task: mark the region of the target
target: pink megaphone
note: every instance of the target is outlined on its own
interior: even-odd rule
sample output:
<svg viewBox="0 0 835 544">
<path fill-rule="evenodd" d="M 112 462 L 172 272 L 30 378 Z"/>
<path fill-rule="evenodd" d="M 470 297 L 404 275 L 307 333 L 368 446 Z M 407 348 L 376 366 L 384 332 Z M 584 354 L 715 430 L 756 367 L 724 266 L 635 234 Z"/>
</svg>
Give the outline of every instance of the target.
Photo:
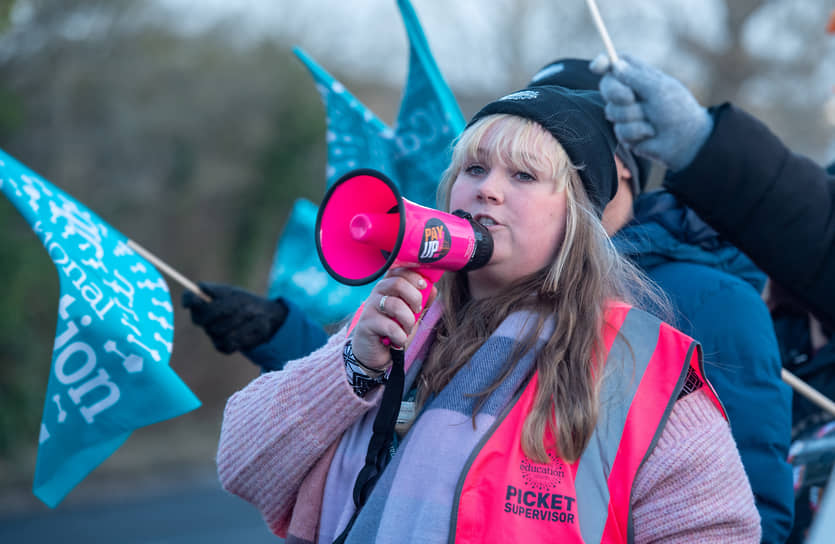
<svg viewBox="0 0 835 544">
<path fill-rule="evenodd" d="M 427 288 L 422 292 L 424 305 L 435 282 L 448 270 L 473 270 L 486 265 L 492 256 L 493 242 L 488 230 L 461 210 L 448 213 L 418 205 L 402 197 L 394 183 L 380 172 L 369 169 L 358 169 L 345 174 L 329 189 L 318 211 L 316 227 L 316 246 L 322 263 L 330 275 L 340 282 L 349 285 L 361 285 L 369 283 L 380 277 L 391 267 L 413 267 L 427 279 Z"/>
</svg>

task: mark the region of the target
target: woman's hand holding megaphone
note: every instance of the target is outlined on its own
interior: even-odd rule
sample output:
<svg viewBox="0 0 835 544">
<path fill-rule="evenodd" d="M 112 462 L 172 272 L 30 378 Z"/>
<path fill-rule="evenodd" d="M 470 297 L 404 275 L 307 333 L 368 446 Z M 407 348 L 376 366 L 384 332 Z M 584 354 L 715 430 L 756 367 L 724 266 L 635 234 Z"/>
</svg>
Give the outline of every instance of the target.
<svg viewBox="0 0 835 544">
<path fill-rule="evenodd" d="M 354 355 L 364 366 L 374 369 L 385 370 L 391 363 L 390 346 L 383 343 L 383 339 L 389 339 L 391 346 L 406 348 L 416 329 L 417 317 L 433 300 L 437 292 L 434 286 L 425 307 L 421 291 L 427 288 L 427 280 L 419 273 L 412 268 L 392 268 L 374 287 L 365 304 L 352 333 L 352 346 Z"/>
</svg>

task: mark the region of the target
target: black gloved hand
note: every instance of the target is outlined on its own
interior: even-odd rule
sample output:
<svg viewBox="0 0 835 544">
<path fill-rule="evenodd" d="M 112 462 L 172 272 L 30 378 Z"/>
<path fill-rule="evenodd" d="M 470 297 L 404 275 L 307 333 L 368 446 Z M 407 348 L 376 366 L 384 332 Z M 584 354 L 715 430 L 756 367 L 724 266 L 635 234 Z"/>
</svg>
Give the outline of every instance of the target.
<svg viewBox="0 0 835 544">
<path fill-rule="evenodd" d="M 270 300 L 233 286 L 219 284 L 199 283 L 200 287 L 213 301 L 207 302 L 190 291 L 183 292 L 182 306 L 190 310 L 193 323 L 203 328 L 210 337 L 215 348 L 222 353 L 228 354 L 238 351 L 246 351 L 266 342 L 275 334 L 286 319 L 287 307 L 280 299 Z"/>
</svg>

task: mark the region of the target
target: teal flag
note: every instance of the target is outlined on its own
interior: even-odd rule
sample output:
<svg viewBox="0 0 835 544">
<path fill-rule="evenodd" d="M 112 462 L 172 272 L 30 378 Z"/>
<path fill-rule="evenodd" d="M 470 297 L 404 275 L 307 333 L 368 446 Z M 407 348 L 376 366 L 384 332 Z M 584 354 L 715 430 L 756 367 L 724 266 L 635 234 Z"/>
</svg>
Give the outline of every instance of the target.
<svg viewBox="0 0 835 544">
<path fill-rule="evenodd" d="M 326 71 L 300 49 L 294 47 L 294 52 L 305 65 L 313 77 L 326 109 L 327 123 L 326 141 L 328 153 L 326 175 L 328 187 L 346 172 L 363 167 L 376 169 L 392 177 L 395 173 L 393 165 L 394 153 L 394 131 L 384 124 L 375 114 L 348 91 L 343 84 L 336 80 Z"/>
<path fill-rule="evenodd" d="M 358 168 L 371 168 L 381 171 L 395 181 L 405 197 L 418 204 L 435 207 L 435 192 L 442 173 L 449 163 L 452 142 L 466 125 L 463 116 L 451 91 L 444 81 L 432 55 L 416 14 L 409 0 L 397 0 L 410 43 L 409 73 L 395 127 L 390 128 L 317 63 L 298 48 L 294 51 L 311 73 L 326 109 L 328 158 L 326 174 L 328 187 L 348 171 Z M 370 286 L 348 288 L 329 276 L 319 262 L 315 248 L 314 235 L 316 208 L 307 201 L 300 200 L 295 205 L 288 224 L 279 241 L 270 275 L 269 297 L 283 296 L 292 300 L 323 324 L 334 322 L 351 314 L 367 296 Z"/>
<path fill-rule="evenodd" d="M 408 0 L 397 0 L 410 44 L 409 73 L 398 116 L 395 131 L 393 162 L 395 170 L 393 177 L 400 184 L 400 188 L 405 197 L 420 204 L 432 207 L 436 206 L 435 193 L 442 174 L 450 162 L 452 143 L 465 126 L 465 120 L 451 90 L 446 84 L 434 59 L 416 13 Z"/>
<path fill-rule="evenodd" d="M 121 445 L 134 429 L 180 415 L 200 406 L 200 402 L 168 365 L 173 345 L 173 309 L 167 284 L 156 269 L 129 247 L 129 240 L 71 197 L 0 150 L 0 189 L 30 224 L 56 265 L 60 281 L 57 328 L 41 425 L 34 486 L 35 496 L 53 508 L 82 480 Z"/>
</svg>

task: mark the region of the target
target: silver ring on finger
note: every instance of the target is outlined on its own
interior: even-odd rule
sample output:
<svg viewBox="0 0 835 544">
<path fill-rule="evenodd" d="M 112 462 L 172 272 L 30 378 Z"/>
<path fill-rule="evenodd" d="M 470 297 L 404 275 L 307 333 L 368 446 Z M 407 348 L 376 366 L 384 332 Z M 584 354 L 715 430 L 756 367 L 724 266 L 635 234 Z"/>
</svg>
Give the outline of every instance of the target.
<svg viewBox="0 0 835 544">
<path fill-rule="evenodd" d="M 378 305 L 378 310 L 381 314 L 389 316 L 388 315 L 385 306 L 386 301 L 388 297 L 387 295 L 383 295 L 379 300 Z"/>
</svg>

